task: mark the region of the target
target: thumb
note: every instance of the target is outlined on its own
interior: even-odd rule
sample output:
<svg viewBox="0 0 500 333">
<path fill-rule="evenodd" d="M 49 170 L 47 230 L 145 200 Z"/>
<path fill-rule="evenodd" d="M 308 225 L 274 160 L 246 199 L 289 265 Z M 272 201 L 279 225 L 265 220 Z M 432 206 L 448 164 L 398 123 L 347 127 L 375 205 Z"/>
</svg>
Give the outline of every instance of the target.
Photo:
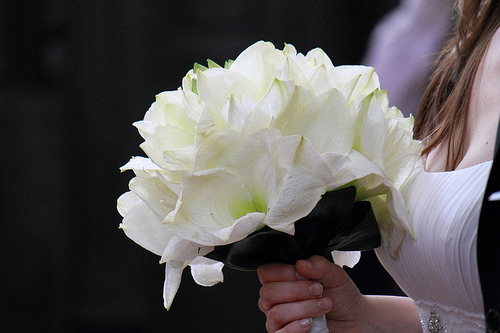
<svg viewBox="0 0 500 333">
<path fill-rule="evenodd" d="M 324 258 L 319 256 L 315 256 L 305 260 L 301 260 L 296 263 L 296 272 L 306 279 L 315 280 L 319 282 L 323 285 L 323 297 L 329 298 L 332 302 L 332 307 L 326 317 L 334 321 L 356 323 L 361 317 L 364 299 L 358 288 L 350 278 L 343 268 L 330 262 Z"/>
<path fill-rule="evenodd" d="M 320 281 L 324 288 L 336 288 L 350 282 L 350 279 L 346 272 L 339 266 L 330 262 L 322 256 L 314 256 L 306 260 L 299 260 L 296 264 L 296 270 L 301 276 L 307 279 Z"/>
</svg>

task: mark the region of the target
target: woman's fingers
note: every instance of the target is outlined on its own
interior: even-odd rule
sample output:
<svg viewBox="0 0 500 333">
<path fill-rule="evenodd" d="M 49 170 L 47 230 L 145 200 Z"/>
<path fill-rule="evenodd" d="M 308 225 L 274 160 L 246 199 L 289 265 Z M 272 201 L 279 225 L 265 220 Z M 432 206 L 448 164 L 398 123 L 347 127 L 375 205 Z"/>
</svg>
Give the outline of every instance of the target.
<svg viewBox="0 0 500 333">
<path fill-rule="evenodd" d="M 260 291 L 259 307 L 265 314 L 267 318 L 266 327 L 269 332 L 292 333 L 298 333 L 307 332 L 312 326 L 312 318 L 326 313 L 332 308 L 332 303 L 330 299 L 326 297 L 322 297 L 324 290 L 322 284 L 317 281 L 307 279 L 297 273 L 295 266 L 274 263 L 259 267 L 258 271 L 259 279 L 263 285 Z"/>
<path fill-rule="evenodd" d="M 297 271 L 303 276 L 308 279 L 314 279 L 321 283 L 323 287 L 323 296 L 330 298 L 333 302 L 331 312 L 327 314 L 327 318 L 338 323 L 354 323 L 360 318 L 365 301 L 358 288 L 341 267 L 332 264 L 323 257 L 315 256 L 307 260 L 298 261 L 296 265 Z"/>
<path fill-rule="evenodd" d="M 291 328 L 300 328 L 296 326 L 300 324 L 302 319 L 312 318 L 326 313 L 331 309 L 332 303 L 329 298 L 324 297 L 322 298 L 290 303 L 285 303 L 276 305 L 266 312 L 267 321 L 266 326 L 269 332 L 274 332 L 280 329 L 285 329 L 285 332 L 302 332 L 302 330 L 292 330 Z M 304 321 L 302 324 L 306 324 Z"/>
<path fill-rule="evenodd" d="M 297 278 L 295 266 L 291 265 L 284 264 L 278 263 L 271 263 L 258 267 L 257 271 L 261 284 L 263 285 L 269 282 L 288 281 L 293 281 L 297 280 Z"/>
<path fill-rule="evenodd" d="M 263 311 L 267 311 L 275 305 L 283 303 L 289 303 L 318 298 L 322 296 L 323 292 L 323 286 L 318 281 L 302 280 L 290 282 L 271 282 L 264 284 L 260 290 L 259 308 Z"/>
<path fill-rule="evenodd" d="M 260 267 L 258 271 L 260 281 L 263 285 L 260 292 L 259 307 L 265 314 L 267 318 L 266 326 L 269 332 L 290 333 L 308 332 L 300 324 L 302 319 L 312 318 L 325 314 L 332 329 L 337 326 L 342 327 L 356 323 L 363 311 L 363 297 L 353 282 L 341 267 L 334 265 L 323 257 L 316 256 L 306 260 L 299 260 L 295 266 L 279 264 L 270 264 Z M 306 325 L 308 320 L 301 322 Z"/>
<path fill-rule="evenodd" d="M 326 288 L 335 288 L 347 283 L 350 279 L 343 269 L 339 266 L 333 264 L 321 256 L 314 256 L 306 260 L 301 260 L 296 263 L 296 268 L 298 273 L 305 278 L 319 281 Z"/>
<path fill-rule="evenodd" d="M 290 323 L 281 329 L 275 332 L 276 333 L 304 333 L 308 332 L 311 328 L 313 322 L 311 318 L 304 318 L 304 319 L 293 321 L 295 322 Z"/>
</svg>

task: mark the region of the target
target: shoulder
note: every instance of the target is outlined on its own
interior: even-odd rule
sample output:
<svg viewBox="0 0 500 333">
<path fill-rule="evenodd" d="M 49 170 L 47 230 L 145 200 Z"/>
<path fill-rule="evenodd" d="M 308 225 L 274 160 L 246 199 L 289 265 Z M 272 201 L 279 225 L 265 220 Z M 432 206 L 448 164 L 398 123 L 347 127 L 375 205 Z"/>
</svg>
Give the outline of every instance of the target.
<svg viewBox="0 0 500 333">
<path fill-rule="evenodd" d="M 500 27 L 496 32 L 492 39 L 491 43 L 490 43 L 488 52 L 489 60 L 491 63 L 490 65 L 492 69 L 492 74 L 494 82 L 492 83 L 495 85 L 497 93 L 500 92 Z M 497 141 L 500 140 L 500 123 L 497 132 Z M 500 100 L 496 107 L 497 110 L 500 114 Z M 500 142 L 497 142 L 496 145 L 499 146 Z"/>
<path fill-rule="evenodd" d="M 479 117 L 484 117 L 489 118 L 490 122 L 493 119 L 497 119 L 500 114 L 500 35 L 500 29 L 497 29 L 496 33 L 494 34 L 482 59 L 475 77 L 472 89 L 471 100 L 471 112 Z"/>
<path fill-rule="evenodd" d="M 492 70 L 491 74 L 498 79 L 500 72 L 500 27 L 494 34 L 490 42 L 485 54 L 483 58 L 483 65 L 488 68 Z"/>
<path fill-rule="evenodd" d="M 496 32 L 494 34 L 490 43 L 490 48 L 493 48 L 498 51 L 500 50 L 500 28 L 498 28 Z M 497 58 L 500 58 L 500 55 L 499 57 L 497 53 Z"/>
</svg>

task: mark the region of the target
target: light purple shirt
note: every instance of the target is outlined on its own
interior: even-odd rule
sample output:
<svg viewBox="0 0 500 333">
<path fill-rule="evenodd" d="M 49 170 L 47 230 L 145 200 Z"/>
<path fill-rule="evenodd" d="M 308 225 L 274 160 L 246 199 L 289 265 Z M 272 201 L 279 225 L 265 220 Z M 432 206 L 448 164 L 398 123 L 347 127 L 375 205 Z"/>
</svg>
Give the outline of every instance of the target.
<svg viewBox="0 0 500 333">
<path fill-rule="evenodd" d="M 388 91 L 390 104 L 396 106 L 407 116 L 411 114 L 415 115 L 422 95 L 429 81 L 433 62 L 443 44 L 448 38 L 453 22 L 455 13 L 454 8 L 455 0 L 402 0 L 400 5 L 379 22 L 373 31 L 364 59 L 362 63 L 369 66 L 373 66 L 380 79 L 381 88 Z"/>
</svg>

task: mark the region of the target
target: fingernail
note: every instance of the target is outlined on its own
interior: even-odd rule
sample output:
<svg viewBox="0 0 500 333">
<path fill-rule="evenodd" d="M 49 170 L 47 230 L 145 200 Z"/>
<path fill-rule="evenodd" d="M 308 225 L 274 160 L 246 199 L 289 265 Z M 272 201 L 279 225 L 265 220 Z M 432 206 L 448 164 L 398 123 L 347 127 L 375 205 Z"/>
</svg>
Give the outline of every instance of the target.
<svg viewBox="0 0 500 333">
<path fill-rule="evenodd" d="M 310 294 L 314 296 L 321 296 L 323 291 L 323 289 L 322 285 L 318 282 L 314 282 L 310 284 L 309 287 Z"/>
<path fill-rule="evenodd" d="M 313 265 L 310 260 L 304 260 L 305 263 L 308 269 L 313 269 Z"/>
<path fill-rule="evenodd" d="M 332 304 L 330 299 L 325 297 L 318 300 L 317 303 L 318 308 L 323 309 L 321 310 L 326 310 L 331 308 Z"/>
<path fill-rule="evenodd" d="M 306 327 L 311 325 L 312 323 L 312 318 L 304 318 L 299 321 L 299 323 L 302 327 Z"/>
<path fill-rule="evenodd" d="M 301 275 L 296 271 L 295 272 L 295 276 L 297 280 L 306 280 L 306 278 Z"/>
</svg>

